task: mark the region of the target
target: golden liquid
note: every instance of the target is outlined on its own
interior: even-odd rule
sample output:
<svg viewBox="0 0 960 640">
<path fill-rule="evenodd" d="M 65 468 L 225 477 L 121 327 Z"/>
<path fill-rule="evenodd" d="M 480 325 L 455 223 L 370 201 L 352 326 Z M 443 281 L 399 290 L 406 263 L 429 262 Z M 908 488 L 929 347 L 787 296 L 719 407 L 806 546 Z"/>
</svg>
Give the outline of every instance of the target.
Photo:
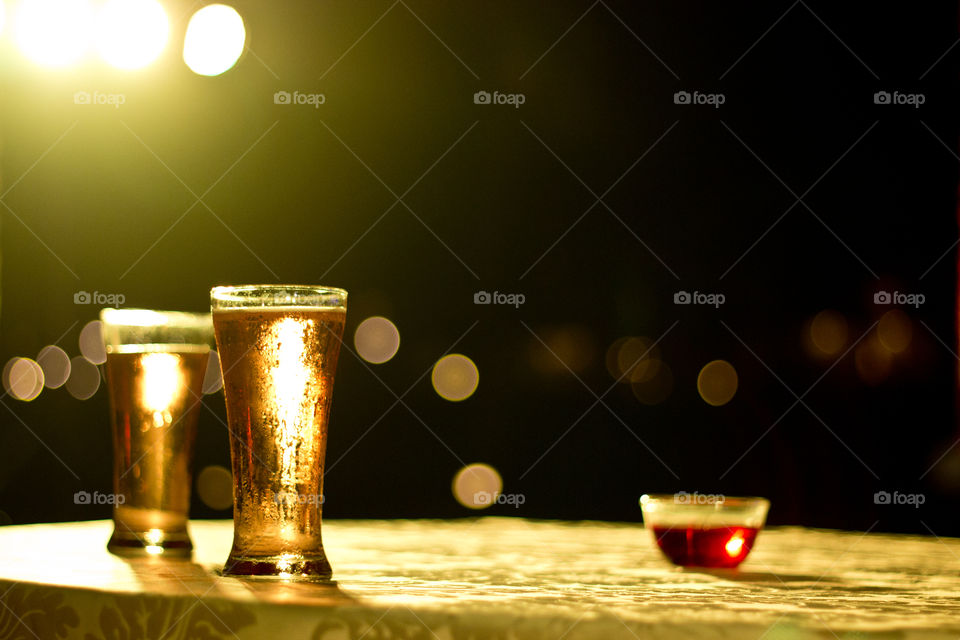
<svg viewBox="0 0 960 640">
<path fill-rule="evenodd" d="M 224 572 L 228 574 L 291 576 L 328 578 L 331 572 L 323 550 L 321 531 L 324 458 L 334 376 L 345 322 L 345 310 L 290 307 L 214 310 L 213 319 L 222 369 L 229 427 L 234 485 L 234 544 Z"/>
<path fill-rule="evenodd" d="M 115 530 L 108 547 L 112 552 L 124 554 L 189 552 L 191 545 L 186 529 L 191 491 L 191 465 L 202 386 L 209 356 L 209 347 L 205 345 L 124 345 L 111 348 L 107 355 L 106 369 L 110 395 L 114 456 L 114 492 L 117 496 L 114 512 Z"/>
</svg>

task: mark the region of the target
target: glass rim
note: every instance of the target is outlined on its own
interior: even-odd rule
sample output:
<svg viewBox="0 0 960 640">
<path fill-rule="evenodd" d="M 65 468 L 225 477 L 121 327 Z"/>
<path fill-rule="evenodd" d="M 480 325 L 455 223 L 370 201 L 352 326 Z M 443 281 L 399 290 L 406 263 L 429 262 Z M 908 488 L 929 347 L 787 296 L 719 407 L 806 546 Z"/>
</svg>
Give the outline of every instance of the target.
<svg viewBox="0 0 960 640">
<path fill-rule="evenodd" d="M 683 509 L 693 509 L 698 508 L 713 509 L 734 508 L 755 507 L 763 505 L 769 507 L 770 503 L 769 499 L 758 496 L 729 496 L 723 495 L 722 498 L 706 502 L 693 501 L 689 502 L 677 502 L 680 492 L 672 494 L 643 494 L 639 501 L 641 508 L 650 505 L 668 504 Z"/>
<path fill-rule="evenodd" d="M 212 287 L 210 291 L 211 305 L 214 310 L 221 310 L 233 308 L 294 307 L 337 309 L 345 309 L 348 292 L 341 288 L 319 285 L 287 284 L 246 284 L 244 285 L 223 285 Z M 326 298 L 333 298 L 329 302 Z"/>
<path fill-rule="evenodd" d="M 101 309 L 98 317 L 104 326 L 121 327 L 165 327 L 189 329 L 194 328 L 203 328 L 211 326 L 212 320 L 209 311 L 199 312 L 160 310 L 140 308 L 116 308 L 109 307 Z"/>
</svg>

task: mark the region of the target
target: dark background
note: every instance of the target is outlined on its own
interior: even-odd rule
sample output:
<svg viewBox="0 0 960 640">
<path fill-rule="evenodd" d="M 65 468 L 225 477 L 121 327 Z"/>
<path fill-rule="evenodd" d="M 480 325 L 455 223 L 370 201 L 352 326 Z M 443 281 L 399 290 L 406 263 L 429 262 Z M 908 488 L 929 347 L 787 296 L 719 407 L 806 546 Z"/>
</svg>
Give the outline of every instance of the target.
<svg viewBox="0 0 960 640">
<path fill-rule="evenodd" d="M 3 259 L 0 357 L 29 356 L 54 341 L 76 356 L 79 330 L 99 309 L 72 303 L 77 290 L 124 294 L 127 306 L 204 310 L 211 284 L 307 282 L 349 289 L 348 336 L 369 315 L 387 315 L 401 330 L 401 351 L 386 365 L 365 365 L 352 352 L 341 355 L 329 440 L 326 517 L 446 517 L 474 515 L 453 499 L 450 480 L 465 463 L 483 461 L 500 470 L 506 493 L 525 495 L 521 508 L 501 504 L 481 513 L 546 518 L 640 520 L 637 498 L 644 492 L 695 491 L 769 496 L 773 503 L 769 523 L 960 535 L 960 450 L 955 444 L 955 355 L 958 22 L 956 3 L 700 2 L 253 2 L 234 2 L 246 21 L 249 49 L 234 69 L 215 79 L 196 76 L 178 59 L 186 22 L 197 4 L 166 2 L 173 35 L 165 56 L 143 72 L 115 73 L 96 61 L 59 73 L 34 67 L 13 49 L 8 28 L 0 35 Z M 16 523 L 110 517 L 109 508 L 73 504 L 74 491 L 110 491 L 110 447 L 105 388 L 85 403 L 52 389 L 30 403 L 0 399 L 0 504 L 4 521 Z M 813 358 L 803 346 L 807 323 L 822 308 L 845 314 L 852 346 L 888 308 L 872 304 L 878 290 L 924 293 L 927 303 L 910 309 L 914 339 L 883 380 L 868 385 L 857 372 L 853 349 L 839 358 Z M 628 334 L 655 338 L 675 378 L 671 395 L 653 407 L 638 402 L 627 385 L 615 385 L 603 361 L 609 344 Z M 441 400 L 424 374 L 453 344 L 480 368 L 478 392 L 461 404 Z M 221 394 L 205 399 L 195 466 L 230 465 Z M 711 408 L 696 393 L 699 368 L 718 357 L 734 364 L 740 389 L 729 405 Z M 722 308 L 674 305 L 677 290 L 724 293 Z M 522 308 L 473 305 L 478 290 L 523 293 Z M 76 90 L 123 93 L 121 108 L 73 104 Z M 924 493 L 922 508 L 873 504 L 880 490 Z M 277 90 L 325 94 L 322 107 L 273 104 Z M 478 90 L 525 94 L 522 107 L 473 104 Z M 922 107 L 873 104 L 880 90 L 923 93 Z M 723 93 L 721 108 L 673 103 L 680 90 Z M 194 499 L 194 517 L 228 517 Z M 549 353 L 537 336 L 563 358 L 575 375 Z"/>
</svg>

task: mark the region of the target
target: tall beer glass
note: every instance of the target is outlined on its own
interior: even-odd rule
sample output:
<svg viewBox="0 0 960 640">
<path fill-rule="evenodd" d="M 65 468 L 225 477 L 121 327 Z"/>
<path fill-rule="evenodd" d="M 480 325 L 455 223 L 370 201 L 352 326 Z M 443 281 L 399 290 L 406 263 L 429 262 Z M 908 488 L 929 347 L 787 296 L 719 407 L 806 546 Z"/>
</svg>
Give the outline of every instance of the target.
<svg viewBox="0 0 960 640">
<path fill-rule="evenodd" d="M 106 371 L 110 401 L 113 438 L 114 530 L 107 549 L 118 555 L 160 555 L 189 556 L 192 548 L 187 526 L 191 489 L 191 464 L 203 381 L 213 340 L 211 315 L 136 309 L 103 309 L 100 315 L 107 356 Z"/>
<path fill-rule="evenodd" d="M 290 285 L 215 287 L 211 292 L 212 314 L 222 369 L 230 435 L 234 494 L 234 543 L 223 574 L 244 575 L 329 580 L 332 574 L 321 540 L 324 458 L 334 377 L 345 322 L 347 291 L 332 288 Z"/>
</svg>

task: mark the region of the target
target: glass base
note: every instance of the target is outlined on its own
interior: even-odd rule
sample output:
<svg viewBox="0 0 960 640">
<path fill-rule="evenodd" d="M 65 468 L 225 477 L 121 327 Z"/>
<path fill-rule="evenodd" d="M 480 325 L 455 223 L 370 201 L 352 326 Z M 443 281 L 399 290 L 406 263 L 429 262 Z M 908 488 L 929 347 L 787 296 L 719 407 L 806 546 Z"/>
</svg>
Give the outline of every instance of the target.
<svg viewBox="0 0 960 640">
<path fill-rule="evenodd" d="M 240 576 L 324 582 L 332 582 L 332 569 L 325 555 L 321 553 L 308 555 L 288 553 L 270 556 L 244 556 L 232 553 L 229 557 L 222 572 L 226 576 Z"/>
<path fill-rule="evenodd" d="M 193 546 L 187 531 L 169 533 L 156 529 L 141 532 L 115 529 L 107 545 L 108 551 L 116 555 L 124 557 L 146 557 L 153 556 L 176 557 L 191 557 Z"/>
</svg>

